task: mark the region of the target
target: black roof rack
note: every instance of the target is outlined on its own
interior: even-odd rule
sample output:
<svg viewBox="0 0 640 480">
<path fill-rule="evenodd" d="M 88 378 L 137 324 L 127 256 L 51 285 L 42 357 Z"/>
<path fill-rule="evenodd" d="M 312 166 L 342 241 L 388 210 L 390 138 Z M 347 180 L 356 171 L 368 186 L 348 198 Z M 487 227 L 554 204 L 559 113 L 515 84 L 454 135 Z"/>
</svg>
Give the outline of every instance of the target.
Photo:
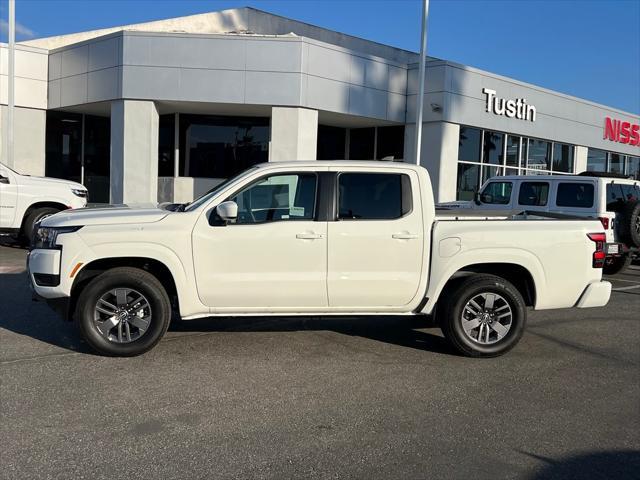
<svg viewBox="0 0 640 480">
<path fill-rule="evenodd" d="M 592 177 L 603 178 L 622 179 L 626 179 L 633 180 L 634 179 L 632 175 L 627 175 L 615 173 L 585 171 L 578 174 L 578 176 Z"/>
</svg>

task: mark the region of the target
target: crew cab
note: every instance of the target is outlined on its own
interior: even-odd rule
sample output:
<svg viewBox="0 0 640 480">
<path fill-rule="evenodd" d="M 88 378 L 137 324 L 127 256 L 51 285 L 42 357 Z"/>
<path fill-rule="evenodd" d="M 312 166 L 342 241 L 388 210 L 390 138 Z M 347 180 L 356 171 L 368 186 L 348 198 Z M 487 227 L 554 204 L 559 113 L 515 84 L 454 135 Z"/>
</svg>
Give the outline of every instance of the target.
<svg viewBox="0 0 640 480">
<path fill-rule="evenodd" d="M 87 189 L 79 183 L 59 179 L 22 175 L 0 163 L 0 234 L 16 236 L 26 242 L 31 239 L 35 225 L 47 216 L 54 214 L 66 209 L 86 207 L 87 201 Z"/>
<path fill-rule="evenodd" d="M 166 332 L 173 312 L 183 320 L 213 316 L 268 315 L 304 315 L 435 314 L 446 337 L 460 353 L 471 356 L 497 356 L 514 347 L 524 332 L 527 307 L 541 309 L 598 307 L 608 303 L 612 284 L 601 279 L 605 233 L 599 220 L 562 219 L 528 216 L 495 217 L 436 215 L 430 177 L 424 168 L 404 163 L 332 161 L 296 162 L 260 164 L 229 180 L 193 202 L 174 209 L 105 208 L 62 212 L 41 221 L 27 260 L 30 281 L 37 295 L 49 300 L 67 319 L 75 318 L 86 342 L 105 355 L 130 356 L 150 350 Z"/>
<path fill-rule="evenodd" d="M 604 274 L 615 274 L 627 267 L 631 261 L 633 255 L 638 255 L 640 247 L 640 181 L 625 176 L 608 173 L 584 172 L 578 175 L 520 176 L 504 176 L 491 178 L 483 185 L 473 201 L 439 203 L 436 208 L 453 210 L 460 209 L 465 210 L 470 209 L 495 213 L 544 212 L 572 215 L 600 220 L 607 236 L 607 256 L 604 268 Z"/>
</svg>

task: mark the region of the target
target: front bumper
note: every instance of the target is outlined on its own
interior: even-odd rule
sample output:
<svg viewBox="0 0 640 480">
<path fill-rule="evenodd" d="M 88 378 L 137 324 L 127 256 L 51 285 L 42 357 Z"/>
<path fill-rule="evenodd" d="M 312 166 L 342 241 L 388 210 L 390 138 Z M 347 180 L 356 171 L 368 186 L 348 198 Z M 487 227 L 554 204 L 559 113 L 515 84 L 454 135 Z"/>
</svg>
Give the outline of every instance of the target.
<svg viewBox="0 0 640 480">
<path fill-rule="evenodd" d="M 588 308 L 605 306 L 608 302 L 610 298 L 612 289 L 612 284 L 607 281 L 600 281 L 589 284 L 581 296 L 576 306 L 578 308 Z"/>
</svg>

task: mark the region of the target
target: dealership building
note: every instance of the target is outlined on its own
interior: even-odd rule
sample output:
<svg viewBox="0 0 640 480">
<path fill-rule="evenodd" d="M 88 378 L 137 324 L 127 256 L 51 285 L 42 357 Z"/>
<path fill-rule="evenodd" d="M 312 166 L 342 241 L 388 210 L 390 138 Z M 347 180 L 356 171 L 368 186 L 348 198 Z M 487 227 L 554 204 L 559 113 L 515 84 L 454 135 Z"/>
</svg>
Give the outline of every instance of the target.
<svg viewBox="0 0 640 480">
<path fill-rule="evenodd" d="M 19 42 L 15 50 L 14 161 L 7 159 L 7 44 L 2 44 L 0 61 L 1 145 L 2 162 L 22 173 L 73 179 L 88 186 L 91 202 L 188 201 L 225 179 L 254 164 L 268 161 L 346 159 L 416 162 L 413 147 L 419 54 L 377 43 L 250 8 L 230 10 Z M 441 59 L 427 58 L 421 162 L 430 172 L 438 201 L 468 199 L 487 177 L 506 174 L 570 174 L 589 170 L 622 173 L 640 178 L 640 116 Z"/>
</svg>

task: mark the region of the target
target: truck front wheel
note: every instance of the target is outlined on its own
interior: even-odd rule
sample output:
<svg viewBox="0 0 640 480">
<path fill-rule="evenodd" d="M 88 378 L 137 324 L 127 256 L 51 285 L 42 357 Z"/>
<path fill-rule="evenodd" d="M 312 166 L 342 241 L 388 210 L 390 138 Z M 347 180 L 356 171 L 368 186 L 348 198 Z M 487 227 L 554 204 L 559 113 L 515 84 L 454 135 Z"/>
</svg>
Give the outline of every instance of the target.
<svg viewBox="0 0 640 480">
<path fill-rule="evenodd" d="M 478 357 L 494 357 L 504 354 L 515 346 L 523 335 L 526 321 L 526 308 L 522 296 L 511 283 L 499 277 L 491 275 L 474 275 L 463 280 L 454 288 L 443 293 L 441 327 L 444 334 L 457 351 L 467 356 Z"/>
<path fill-rule="evenodd" d="M 93 348 L 100 353 L 109 356 L 133 356 L 141 354 L 153 348 L 167 331 L 171 316 L 171 304 L 166 291 L 156 277 L 144 270 L 127 267 L 119 267 L 108 270 L 94 278 L 81 292 L 77 303 L 75 315 L 83 338 Z"/>
</svg>

